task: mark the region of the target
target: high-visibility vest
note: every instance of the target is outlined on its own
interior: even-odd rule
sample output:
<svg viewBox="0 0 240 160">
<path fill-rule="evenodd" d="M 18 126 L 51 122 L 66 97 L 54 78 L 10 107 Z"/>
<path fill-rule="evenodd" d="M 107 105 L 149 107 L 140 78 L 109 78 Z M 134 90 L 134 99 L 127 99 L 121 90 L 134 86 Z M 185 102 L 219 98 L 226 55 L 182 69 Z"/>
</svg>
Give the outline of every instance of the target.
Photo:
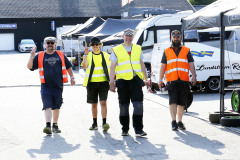
<svg viewBox="0 0 240 160">
<path fill-rule="evenodd" d="M 130 80 L 133 78 L 134 72 L 138 75 L 140 79 L 143 79 L 143 75 L 140 62 L 142 60 L 140 60 L 142 49 L 141 51 L 141 46 L 134 44 L 133 43 L 131 52 L 130 56 L 122 44 L 119 45 L 113 48 L 113 50 L 116 55 L 118 59 L 117 65 L 116 68 L 116 79 L 119 79 Z"/>
<path fill-rule="evenodd" d="M 105 75 L 102 63 L 98 63 L 98 62 L 102 62 L 102 58 L 101 54 L 96 56 L 94 56 L 92 52 L 89 52 L 87 59 L 88 59 L 88 67 L 87 67 L 83 86 L 87 87 L 86 86 L 88 85 L 90 73 L 92 65 L 92 59 L 94 60 L 94 64 L 95 66 L 91 77 L 90 82 L 102 82 L 107 81 L 106 75 Z M 110 57 L 108 53 L 104 52 L 102 52 L 103 54 L 103 56 L 106 62 L 108 72 L 109 74 L 110 68 L 110 64 L 109 57 Z"/>
<path fill-rule="evenodd" d="M 43 61 L 45 53 L 46 52 L 40 52 L 38 56 L 38 66 L 40 78 L 41 83 L 45 83 L 44 72 Z M 68 78 L 67 73 L 65 62 L 64 55 L 62 51 L 56 51 L 60 58 L 62 62 L 62 71 L 63 83 L 64 83 L 68 82 Z"/>
<path fill-rule="evenodd" d="M 168 47 L 170 48 L 165 49 L 165 53 L 167 61 L 167 63 L 165 71 L 166 80 L 167 82 L 172 81 L 178 80 L 179 77 L 182 81 L 189 81 L 189 65 L 187 56 L 190 50 L 190 49 L 184 46 L 182 46 L 182 47 L 178 56 L 178 58 L 176 55 L 173 49 L 174 48 Z"/>
</svg>

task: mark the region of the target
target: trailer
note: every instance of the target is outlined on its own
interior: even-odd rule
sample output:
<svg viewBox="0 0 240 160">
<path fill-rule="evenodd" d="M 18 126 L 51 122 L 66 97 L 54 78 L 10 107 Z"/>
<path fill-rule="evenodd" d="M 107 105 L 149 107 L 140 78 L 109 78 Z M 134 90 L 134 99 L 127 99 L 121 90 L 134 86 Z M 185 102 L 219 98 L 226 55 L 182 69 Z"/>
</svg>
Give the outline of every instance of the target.
<svg viewBox="0 0 240 160">
<path fill-rule="evenodd" d="M 205 90 L 208 92 L 218 92 L 220 88 L 220 49 L 215 47 L 200 43 L 196 42 L 186 42 L 185 46 L 190 48 L 191 53 L 193 57 L 196 70 L 197 78 L 197 82 L 196 87 L 199 87 L 200 90 Z M 225 50 L 225 64 L 224 68 L 225 72 L 224 76 L 225 86 L 226 87 L 230 85 L 234 82 L 239 82 L 240 78 L 240 54 L 233 52 Z M 153 83 L 159 83 L 159 75 L 162 56 L 164 49 L 169 47 L 172 44 L 168 43 L 159 43 L 154 45 L 154 49 L 153 47 L 151 62 L 152 68 L 152 74 L 151 79 Z M 191 72 L 189 72 L 190 78 L 192 77 Z M 165 79 L 164 80 L 166 83 Z"/>
</svg>

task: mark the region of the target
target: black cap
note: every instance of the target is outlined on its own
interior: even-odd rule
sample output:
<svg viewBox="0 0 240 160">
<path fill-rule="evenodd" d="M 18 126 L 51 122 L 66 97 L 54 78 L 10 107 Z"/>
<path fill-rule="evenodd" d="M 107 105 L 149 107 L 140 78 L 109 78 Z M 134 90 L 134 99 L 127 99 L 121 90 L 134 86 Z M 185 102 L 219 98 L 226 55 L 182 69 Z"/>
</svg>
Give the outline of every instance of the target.
<svg viewBox="0 0 240 160">
<path fill-rule="evenodd" d="M 90 41 L 90 44 L 94 42 L 99 43 L 100 43 L 100 38 L 98 37 L 92 37 Z"/>
</svg>

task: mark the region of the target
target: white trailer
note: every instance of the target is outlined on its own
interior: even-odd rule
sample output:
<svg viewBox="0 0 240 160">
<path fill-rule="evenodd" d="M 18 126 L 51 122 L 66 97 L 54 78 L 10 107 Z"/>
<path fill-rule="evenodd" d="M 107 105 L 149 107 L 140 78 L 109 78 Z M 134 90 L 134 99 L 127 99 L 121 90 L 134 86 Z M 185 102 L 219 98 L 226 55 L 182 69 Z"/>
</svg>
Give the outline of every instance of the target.
<svg viewBox="0 0 240 160">
<path fill-rule="evenodd" d="M 209 92 L 216 92 L 219 90 L 220 86 L 220 49 L 218 48 L 199 43 L 195 42 L 184 43 L 186 47 L 189 47 L 194 59 L 194 63 L 196 68 L 197 80 L 197 86 L 199 86 L 201 90 L 204 89 L 208 91 Z M 224 69 L 225 73 L 225 88 L 233 82 L 231 81 L 235 81 L 239 82 L 240 78 L 240 54 L 233 52 L 225 50 L 225 65 Z M 162 56 L 164 49 L 169 47 L 170 43 L 159 43 L 154 45 L 154 48 L 152 52 L 152 57 L 151 61 L 152 67 L 152 76 L 151 78 L 153 83 L 158 83 L 159 81 L 159 74 Z M 191 73 L 189 70 L 190 79 L 191 81 Z"/>
</svg>

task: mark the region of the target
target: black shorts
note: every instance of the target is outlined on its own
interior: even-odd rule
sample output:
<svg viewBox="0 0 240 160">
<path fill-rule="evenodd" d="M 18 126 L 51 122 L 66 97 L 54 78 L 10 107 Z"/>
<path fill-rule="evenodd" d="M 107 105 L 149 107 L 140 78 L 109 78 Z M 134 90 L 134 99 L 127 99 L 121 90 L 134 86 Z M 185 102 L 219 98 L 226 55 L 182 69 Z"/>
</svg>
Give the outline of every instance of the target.
<svg viewBox="0 0 240 160">
<path fill-rule="evenodd" d="M 98 103 L 98 95 L 101 102 L 102 101 L 107 101 L 108 93 L 110 87 L 109 86 L 109 82 L 105 81 L 106 82 L 89 82 L 88 86 L 87 87 L 87 103 L 92 103 L 90 104 L 97 103 Z"/>
<path fill-rule="evenodd" d="M 132 102 L 137 102 L 135 101 L 143 102 L 143 94 L 142 87 L 146 84 L 144 84 L 143 80 L 142 80 L 136 76 L 131 80 L 126 80 L 120 79 L 116 81 L 116 85 L 118 94 L 119 104 L 126 104 L 130 103 L 130 99 L 131 101 Z"/>
<path fill-rule="evenodd" d="M 171 83 L 168 87 L 169 101 L 169 105 L 174 104 L 180 105 L 182 106 L 186 106 L 188 98 L 188 96 L 187 98 L 189 91 L 190 93 L 190 90 L 188 82 L 175 82 Z"/>
<path fill-rule="evenodd" d="M 41 87 L 41 96 L 43 105 L 43 109 L 41 110 L 46 110 L 47 108 L 51 108 L 53 110 L 58 109 L 62 106 L 63 100 L 62 96 L 63 90 L 64 89 L 55 88 L 51 88 Z"/>
</svg>

